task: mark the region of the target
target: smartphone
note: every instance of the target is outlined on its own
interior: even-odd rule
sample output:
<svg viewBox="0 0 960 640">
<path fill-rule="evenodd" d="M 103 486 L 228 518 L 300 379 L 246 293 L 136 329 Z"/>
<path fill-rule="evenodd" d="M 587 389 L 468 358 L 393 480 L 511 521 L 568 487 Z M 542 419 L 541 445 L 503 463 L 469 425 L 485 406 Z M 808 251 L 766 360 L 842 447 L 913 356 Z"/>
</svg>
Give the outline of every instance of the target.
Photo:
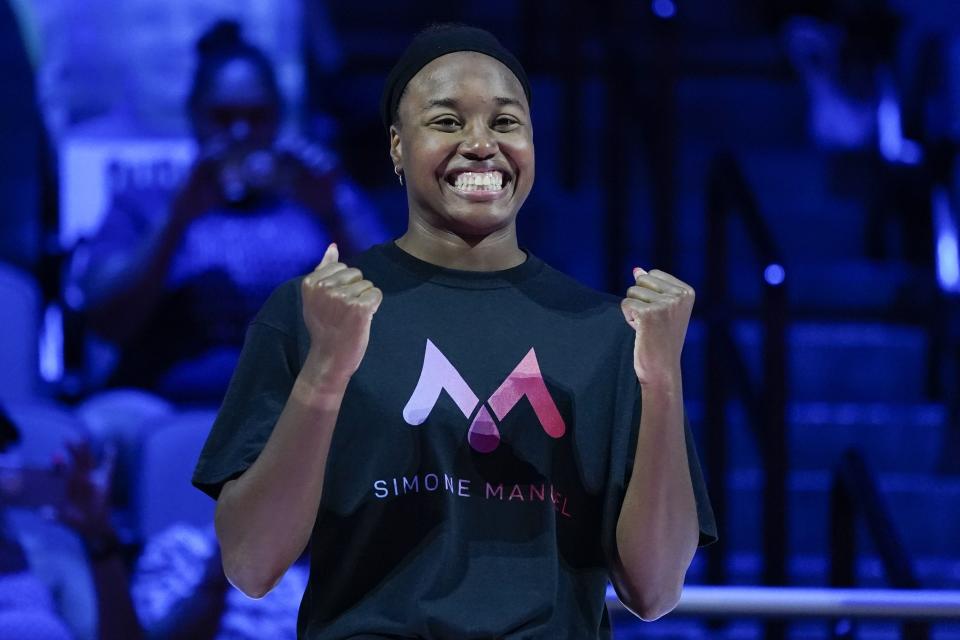
<svg viewBox="0 0 960 640">
<path fill-rule="evenodd" d="M 52 468 L 30 467 L 0 467 L 0 505 L 7 507 L 57 507 L 63 504 L 66 494 L 66 478 L 63 471 Z"/>
</svg>

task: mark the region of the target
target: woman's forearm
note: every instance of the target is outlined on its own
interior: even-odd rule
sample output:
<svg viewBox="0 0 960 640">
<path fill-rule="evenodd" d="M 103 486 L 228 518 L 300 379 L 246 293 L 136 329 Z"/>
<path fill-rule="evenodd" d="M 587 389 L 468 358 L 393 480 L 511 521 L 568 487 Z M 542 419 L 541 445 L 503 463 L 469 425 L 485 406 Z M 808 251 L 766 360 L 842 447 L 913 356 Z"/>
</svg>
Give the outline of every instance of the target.
<svg viewBox="0 0 960 640">
<path fill-rule="evenodd" d="M 274 586 L 306 546 L 316 519 L 323 488 L 323 481 L 330 444 L 347 381 L 331 375 L 310 376 L 301 372 L 272 433 L 259 457 L 240 477 L 225 484 L 218 499 L 215 520 L 225 573 L 232 584 L 251 597 L 262 597 Z"/>
<path fill-rule="evenodd" d="M 627 605 L 644 619 L 655 619 L 670 611 L 677 603 L 685 574 L 696 550 L 698 539 L 698 526 L 696 504 L 688 464 L 685 438 L 682 388 L 679 371 L 675 377 L 660 384 L 644 386 L 642 390 L 642 410 L 634 464 L 617 525 L 617 549 L 619 560 L 613 572 L 614 584 Z"/>
</svg>

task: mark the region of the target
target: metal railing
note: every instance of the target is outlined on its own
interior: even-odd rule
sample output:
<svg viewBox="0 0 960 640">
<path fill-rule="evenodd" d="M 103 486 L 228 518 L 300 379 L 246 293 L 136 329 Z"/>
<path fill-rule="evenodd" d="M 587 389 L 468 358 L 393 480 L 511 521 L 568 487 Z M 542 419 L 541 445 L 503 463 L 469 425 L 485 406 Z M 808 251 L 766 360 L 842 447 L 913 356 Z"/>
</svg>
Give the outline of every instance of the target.
<svg viewBox="0 0 960 640">
<path fill-rule="evenodd" d="M 829 530 L 830 542 L 830 581 L 832 587 L 853 587 L 856 583 L 857 535 L 857 521 L 859 515 L 866 525 L 866 530 L 875 547 L 891 585 L 898 589 L 916 590 L 921 587 L 914 573 L 909 554 L 899 534 L 889 510 L 876 484 L 875 479 L 862 455 L 855 449 L 849 449 L 844 454 L 835 470 L 831 489 Z M 908 640 L 929 640 L 929 629 L 925 624 L 907 623 L 903 628 L 903 639 Z M 854 626 L 842 619 L 835 626 L 834 638 L 852 638 Z"/>
<path fill-rule="evenodd" d="M 782 587 L 729 587 L 689 586 L 684 589 L 680 602 L 669 616 L 690 616 L 744 618 L 772 617 L 790 619 L 807 618 L 947 621 L 960 622 L 960 591 L 920 590 L 808 588 Z M 607 594 L 607 606 L 613 610 L 625 609 L 610 587 Z"/>
<path fill-rule="evenodd" d="M 730 400 L 735 397 L 743 403 L 751 432 L 757 442 L 763 467 L 762 542 L 763 569 L 762 580 L 765 585 L 784 585 L 787 579 L 787 476 L 788 462 L 786 422 L 787 383 L 787 309 L 786 276 L 783 262 L 750 188 L 734 156 L 725 152 L 716 156 L 711 163 L 707 182 L 706 241 L 707 249 L 705 290 L 706 356 L 705 429 L 707 470 L 716 512 L 725 513 L 727 465 L 726 454 L 727 438 L 726 411 Z M 736 216 L 743 225 L 761 267 L 757 274 L 763 289 L 760 314 L 763 331 L 763 361 L 759 380 L 753 381 L 734 339 L 732 325 L 735 318 L 728 294 L 728 224 Z M 722 534 L 719 543 L 707 556 L 707 581 L 712 584 L 726 583 L 726 544 Z M 766 640 L 785 638 L 785 627 L 773 621 L 766 628 Z"/>
</svg>

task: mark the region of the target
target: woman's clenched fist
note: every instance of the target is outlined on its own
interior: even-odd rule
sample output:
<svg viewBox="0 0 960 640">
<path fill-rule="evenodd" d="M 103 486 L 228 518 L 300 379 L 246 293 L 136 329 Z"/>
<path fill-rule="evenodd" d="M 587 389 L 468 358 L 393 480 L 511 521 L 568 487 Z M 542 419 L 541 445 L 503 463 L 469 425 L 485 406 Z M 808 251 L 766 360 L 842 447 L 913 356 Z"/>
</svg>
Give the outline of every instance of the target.
<svg viewBox="0 0 960 640">
<path fill-rule="evenodd" d="M 641 385 L 655 385 L 668 384 L 679 380 L 681 353 L 693 307 L 695 294 L 691 286 L 671 275 L 659 270 L 645 271 L 637 267 L 634 271 L 635 285 L 629 288 L 621 306 L 625 319 L 636 332 L 634 351 L 634 367 Z"/>
<path fill-rule="evenodd" d="M 360 270 L 349 267 L 340 261 L 336 244 L 331 244 L 313 272 L 304 277 L 301 285 L 303 317 L 312 342 L 305 366 L 307 373 L 327 382 L 347 381 L 358 368 L 368 345 L 372 317 L 379 307 L 383 297 L 381 290 L 364 278 Z"/>
</svg>

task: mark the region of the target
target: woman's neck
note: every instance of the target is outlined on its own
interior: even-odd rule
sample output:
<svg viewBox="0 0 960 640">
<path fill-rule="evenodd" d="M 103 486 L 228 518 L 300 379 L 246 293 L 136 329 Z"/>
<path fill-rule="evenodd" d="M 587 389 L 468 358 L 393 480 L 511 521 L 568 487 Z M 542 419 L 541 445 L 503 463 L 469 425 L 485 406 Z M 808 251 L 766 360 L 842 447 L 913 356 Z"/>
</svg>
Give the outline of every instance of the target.
<svg viewBox="0 0 960 640">
<path fill-rule="evenodd" d="M 498 271 L 518 266 L 526 260 L 526 254 L 519 248 L 514 223 L 481 238 L 464 238 L 447 230 L 436 229 L 416 220 L 411 220 L 406 233 L 396 240 L 396 244 L 402 249 L 415 257 L 440 267 L 471 271 Z"/>
</svg>

